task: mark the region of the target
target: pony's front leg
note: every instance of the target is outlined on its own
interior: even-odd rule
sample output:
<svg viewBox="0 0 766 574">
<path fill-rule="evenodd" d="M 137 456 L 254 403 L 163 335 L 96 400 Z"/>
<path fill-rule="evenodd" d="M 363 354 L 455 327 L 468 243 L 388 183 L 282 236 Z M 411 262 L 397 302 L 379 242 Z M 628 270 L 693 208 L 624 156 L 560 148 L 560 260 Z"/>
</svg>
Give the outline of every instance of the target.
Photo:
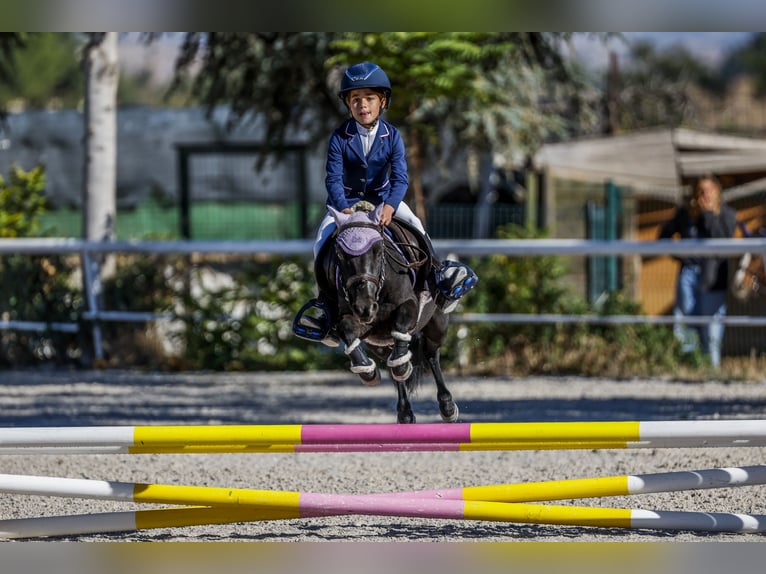
<svg viewBox="0 0 766 574">
<path fill-rule="evenodd" d="M 381 381 L 379 369 L 374 361 L 367 356 L 363 344 L 359 338 L 355 338 L 351 343 L 346 345 L 345 352 L 351 361 L 350 372 L 357 374 L 365 385 L 370 386 L 377 386 Z"/>
<path fill-rule="evenodd" d="M 358 324 L 352 315 L 347 315 L 342 317 L 339 323 L 339 329 L 341 337 L 345 345 L 344 353 L 350 358 L 350 371 L 358 375 L 363 383 L 368 386 L 375 386 L 379 384 L 381 379 L 379 370 L 375 362 L 367 356 L 364 346 L 359 336 L 361 331 Z"/>
</svg>

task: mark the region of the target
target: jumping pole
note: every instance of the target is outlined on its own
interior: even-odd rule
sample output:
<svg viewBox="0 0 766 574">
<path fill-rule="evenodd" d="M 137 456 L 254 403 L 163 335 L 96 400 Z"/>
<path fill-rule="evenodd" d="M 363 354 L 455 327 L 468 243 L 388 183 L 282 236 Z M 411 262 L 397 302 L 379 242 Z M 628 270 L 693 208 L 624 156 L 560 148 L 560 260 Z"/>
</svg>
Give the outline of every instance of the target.
<svg viewBox="0 0 766 574">
<path fill-rule="evenodd" d="M 349 495 L 132 483 L 18 475 L 0 475 L 0 491 L 25 494 L 100 499 L 145 503 L 195 505 L 189 509 L 177 509 L 177 513 L 144 511 L 98 514 L 89 526 L 88 515 L 68 517 L 46 517 L 0 521 L 0 536 L 12 538 L 140 529 L 228 522 L 306 518 L 347 514 L 553 524 L 608 527 L 714 531 L 719 532 L 763 532 L 766 528 L 766 516 L 755 515 L 600 508 L 528 504 L 524 501 L 546 501 L 766 484 L 766 465 L 638 475 L 470 487 L 452 489 L 358 495 Z"/>
<path fill-rule="evenodd" d="M 408 504 L 409 499 L 402 499 L 397 507 L 390 506 L 386 513 L 372 512 L 369 507 L 356 507 L 345 505 L 333 513 L 328 506 L 323 516 L 342 514 L 366 514 L 421 518 L 437 518 L 536 524 L 635 529 L 646 529 L 760 533 L 766 531 L 766 515 L 604 508 L 468 501 L 461 512 L 446 507 L 460 501 L 432 501 L 436 509 L 428 513 L 416 511 Z M 0 521 L 0 538 L 22 538 L 114 532 L 265 520 L 286 519 L 290 516 L 281 516 L 278 510 L 218 507 L 184 507 L 176 509 L 165 509 L 48 517 L 13 519 Z"/>
<path fill-rule="evenodd" d="M 347 495 L 352 499 L 363 497 L 375 500 L 387 498 L 411 498 L 518 503 L 616 496 L 761 485 L 766 484 L 766 465 L 646 474 L 502 484 L 400 492 Z M 304 503 L 307 497 L 326 495 L 302 492 L 152 484 L 22 475 L 0 474 L 0 492 L 17 494 L 95 499 L 141 503 L 184 504 L 203 506 L 249 506 L 305 509 Z M 299 511 L 293 517 L 301 517 Z"/>
<path fill-rule="evenodd" d="M 257 452 L 378 452 L 412 450 L 520 450 L 612 448 L 617 449 L 686 447 L 733 447 L 766 446 L 766 420 L 708 420 L 694 421 L 511 423 L 439 423 L 412 425 L 385 424 L 301 425 L 147 426 L 103 427 L 36 427 L 0 429 L 0 453 L 22 454 L 27 449 L 33 452 L 80 453 L 132 453 Z"/>
</svg>

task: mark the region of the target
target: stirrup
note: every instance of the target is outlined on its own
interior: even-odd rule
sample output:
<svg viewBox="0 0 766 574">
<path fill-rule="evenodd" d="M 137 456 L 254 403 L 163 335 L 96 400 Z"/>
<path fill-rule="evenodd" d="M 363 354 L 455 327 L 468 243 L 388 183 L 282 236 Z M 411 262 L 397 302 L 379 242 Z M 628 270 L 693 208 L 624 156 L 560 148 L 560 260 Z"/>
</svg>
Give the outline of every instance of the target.
<svg viewBox="0 0 766 574">
<path fill-rule="evenodd" d="M 468 266 L 462 263 L 454 261 L 444 261 L 439 269 L 436 270 L 435 275 L 436 283 L 438 291 L 436 295 L 436 303 L 444 312 L 448 313 L 454 310 L 458 301 L 477 285 L 478 278 L 474 271 Z"/>
<path fill-rule="evenodd" d="M 334 332 L 330 319 L 331 315 L 329 308 L 324 302 L 318 299 L 313 299 L 302 306 L 294 318 L 292 326 L 292 330 L 295 335 L 306 340 L 324 343 L 326 346 L 335 347 L 339 346 L 340 342 L 337 336 Z M 317 317 L 305 314 L 313 309 L 317 309 L 321 314 Z"/>
</svg>

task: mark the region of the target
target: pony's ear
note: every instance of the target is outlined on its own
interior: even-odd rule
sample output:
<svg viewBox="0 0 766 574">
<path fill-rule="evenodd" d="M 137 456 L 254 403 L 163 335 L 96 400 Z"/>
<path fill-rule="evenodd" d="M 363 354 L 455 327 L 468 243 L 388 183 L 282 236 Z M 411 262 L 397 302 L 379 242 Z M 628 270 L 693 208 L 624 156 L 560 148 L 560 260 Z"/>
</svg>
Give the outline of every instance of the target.
<svg viewBox="0 0 766 574">
<path fill-rule="evenodd" d="M 384 208 L 384 203 L 380 203 L 374 211 L 369 213 L 368 216 L 372 222 L 377 224 L 381 221 L 383 206 Z"/>
<path fill-rule="evenodd" d="M 348 216 L 342 212 L 337 210 L 331 206 L 328 205 L 328 210 L 334 218 L 336 223 L 339 227 L 342 223 Z"/>
</svg>

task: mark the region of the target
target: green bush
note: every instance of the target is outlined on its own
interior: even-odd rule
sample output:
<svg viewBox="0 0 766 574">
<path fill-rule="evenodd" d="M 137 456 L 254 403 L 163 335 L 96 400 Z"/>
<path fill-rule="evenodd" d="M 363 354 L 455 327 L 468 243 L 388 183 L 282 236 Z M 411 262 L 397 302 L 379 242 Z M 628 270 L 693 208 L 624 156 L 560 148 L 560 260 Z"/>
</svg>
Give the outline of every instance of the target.
<svg viewBox="0 0 766 574">
<path fill-rule="evenodd" d="M 116 256 L 115 274 L 103 280 L 101 306 L 108 311 L 139 312 L 170 314 L 174 311 L 186 263 L 183 257 L 166 255 L 130 254 Z M 165 335 L 156 328 L 143 322 L 109 321 L 101 324 L 104 349 L 110 364 L 116 366 L 158 368 L 171 367 L 175 362 L 166 342 L 161 340 Z"/>
<path fill-rule="evenodd" d="M 349 362 L 341 350 L 326 347 L 320 343 L 307 341 L 295 336 L 292 331 L 292 321 L 301 306 L 316 295 L 315 279 L 313 273 L 313 262 L 295 258 L 279 262 L 270 262 L 250 265 L 243 273 L 243 278 L 250 287 L 254 299 L 252 310 L 245 322 L 244 331 L 248 338 L 246 356 L 248 364 L 259 369 L 275 368 L 293 370 L 311 370 L 343 367 Z"/>
<path fill-rule="evenodd" d="M 7 238 L 33 237 L 40 231 L 40 217 L 46 212 L 47 202 L 44 195 L 45 183 L 45 173 L 42 167 L 38 166 L 27 172 L 14 164 L 10 170 L 7 180 L 0 176 L 0 237 Z"/>
<path fill-rule="evenodd" d="M 36 256 L 11 254 L 0 256 L 0 319 L 8 321 L 21 321 L 51 323 L 78 323 L 84 305 L 81 290 L 73 281 L 73 267 L 67 258 L 62 256 Z M 37 167 L 27 172 L 13 165 L 7 180 L 0 176 L 0 236 L 7 238 L 19 238 L 39 235 L 40 217 L 46 208 L 44 168 Z M 49 329 L 42 332 L 14 328 L 0 331 L 0 366 L 32 365 L 45 362 L 68 363 L 79 361 L 81 353 L 81 343 L 78 334 Z"/>
<path fill-rule="evenodd" d="M 314 278 L 305 262 L 297 259 L 269 259 L 261 262 L 251 262 L 232 274 L 233 282 L 222 287 L 210 288 L 199 287 L 182 298 L 182 319 L 184 327 L 177 335 L 177 344 L 183 349 L 184 361 L 189 367 L 218 370 L 311 370 L 342 367 L 348 361 L 342 353 L 319 344 L 300 339 L 292 333 L 292 320 L 302 304 L 315 295 Z M 204 270 L 197 270 L 195 286 L 205 285 L 200 273 Z"/>
</svg>

